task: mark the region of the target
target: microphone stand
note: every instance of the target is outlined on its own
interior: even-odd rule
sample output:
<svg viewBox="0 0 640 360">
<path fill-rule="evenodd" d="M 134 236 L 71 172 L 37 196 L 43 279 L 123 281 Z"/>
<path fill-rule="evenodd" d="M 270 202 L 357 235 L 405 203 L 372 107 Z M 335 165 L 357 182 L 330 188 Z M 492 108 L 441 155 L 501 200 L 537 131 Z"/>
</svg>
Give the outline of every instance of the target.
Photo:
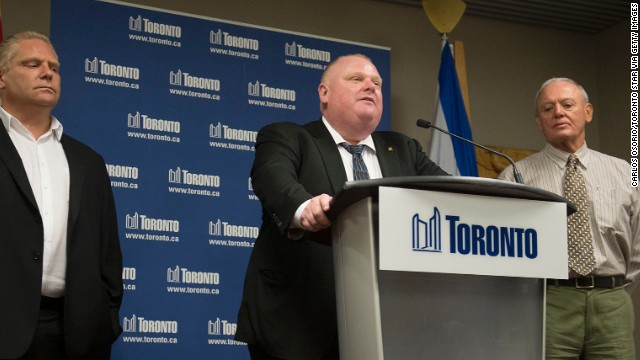
<svg viewBox="0 0 640 360">
<path fill-rule="evenodd" d="M 505 159 L 512 165 L 515 181 L 520 184 L 524 184 L 522 177 L 517 168 L 514 161 L 507 155 L 472 141 L 435 126 L 430 122 L 426 120 L 422 119 L 418 119 L 416 125 L 423 128 L 432 128 L 463 141 L 480 148 Z"/>
</svg>

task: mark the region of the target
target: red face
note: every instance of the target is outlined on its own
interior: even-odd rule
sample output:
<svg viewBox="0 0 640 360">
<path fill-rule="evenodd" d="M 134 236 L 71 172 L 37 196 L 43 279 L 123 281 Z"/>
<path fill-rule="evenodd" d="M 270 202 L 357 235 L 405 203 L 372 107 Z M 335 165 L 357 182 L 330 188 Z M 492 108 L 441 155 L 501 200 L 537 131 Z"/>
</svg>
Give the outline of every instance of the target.
<svg viewBox="0 0 640 360">
<path fill-rule="evenodd" d="M 320 100 L 324 108 L 323 114 L 334 128 L 347 140 L 351 142 L 357 142 L 372 133 L 378 125 L 381 117 L 383 108 L 381 87 L 382 80 L 376 68 L 368 59 L 358 56 L 348 56 L 336 61 L 328 71 L 318 89 Z"/>
<path fill-rule="evenodd" d="M 5 72 L 0 72 L 0 92 L 2 96 L 2 106 L 11 113 L 16 113 L 12 109 L 30 108 L 35 106 L 53 109 L 60 98 L 60 85 L 59 64 L 57 56 L 52 47 L 44 41 L 39 39 L 20 40 L 16 45 L 17 51 Z"/>
<path fill-rule="evenodd" d="M 573 153 L 583 145 L 585 141 L 585 130 L 586 124 L 592 120 L 592 105 L 586 102 L 585 96 L 577 86 L 571 83 L 564 81 L 557 81 L 550 84 L 541 91 L 538 97 L 536 107 L 536 121 L 547 142 L 555 147 L 565 151 Z"/>
</svg>

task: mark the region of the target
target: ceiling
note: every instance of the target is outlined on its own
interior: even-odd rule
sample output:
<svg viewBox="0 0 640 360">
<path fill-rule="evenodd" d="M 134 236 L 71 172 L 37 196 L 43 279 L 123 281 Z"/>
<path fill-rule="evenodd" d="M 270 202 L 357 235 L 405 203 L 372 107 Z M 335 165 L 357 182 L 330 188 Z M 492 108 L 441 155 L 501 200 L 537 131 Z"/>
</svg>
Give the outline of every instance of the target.
<svg viewBox="0 0 640 360">
<path fill-rule="evenodd" d="M 466 4 L 465 15 L 487 18 L 532 25 L 554 28 L 589 34 L 595 34 L 612 26 L 630 17 L 630 4 L 628 0 L 463 0 Z M 422 7 L 422 0 L 377 0 L 418 7 Z"/>
</svg>

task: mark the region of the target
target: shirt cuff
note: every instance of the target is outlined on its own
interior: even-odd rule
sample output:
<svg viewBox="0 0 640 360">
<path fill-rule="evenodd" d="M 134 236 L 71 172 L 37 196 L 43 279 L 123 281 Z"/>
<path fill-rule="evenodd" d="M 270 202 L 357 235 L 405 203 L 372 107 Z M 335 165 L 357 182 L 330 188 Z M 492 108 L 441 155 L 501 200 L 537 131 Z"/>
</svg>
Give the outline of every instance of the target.
<svg viewBox="0 0 640 360">
<path fill-rule="evenodd" d="M 311 200 L 310 199 L 301 204 L 296 211 L 290 223 L 289 228 L 287 232 L 289 239 L 296 240 L 301 239 L 304 233 L 304 230 L 301 224 L 301 217 L 302 213 Z"/>
</svg>

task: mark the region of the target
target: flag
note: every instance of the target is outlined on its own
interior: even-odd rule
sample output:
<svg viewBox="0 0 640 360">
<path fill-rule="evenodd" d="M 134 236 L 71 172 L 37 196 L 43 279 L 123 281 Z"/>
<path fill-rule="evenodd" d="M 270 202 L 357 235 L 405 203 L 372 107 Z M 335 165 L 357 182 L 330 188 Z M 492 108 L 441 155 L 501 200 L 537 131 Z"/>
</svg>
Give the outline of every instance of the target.
<svg viewBox="0 0 640 360">
<path fill-rule="evenodd" d="M 473 140 L 469 123 L 449 42 L 444 38 L 438 81 L 438 101 L 434 125 L 466 139 Z M 444 170 L 453 175 L 470 176 L 478 176 L 475 151 L 474 146 L 465 142 L 438 131 L 434 130 L 431 137 L 430 158 Z"/>
</svg>

